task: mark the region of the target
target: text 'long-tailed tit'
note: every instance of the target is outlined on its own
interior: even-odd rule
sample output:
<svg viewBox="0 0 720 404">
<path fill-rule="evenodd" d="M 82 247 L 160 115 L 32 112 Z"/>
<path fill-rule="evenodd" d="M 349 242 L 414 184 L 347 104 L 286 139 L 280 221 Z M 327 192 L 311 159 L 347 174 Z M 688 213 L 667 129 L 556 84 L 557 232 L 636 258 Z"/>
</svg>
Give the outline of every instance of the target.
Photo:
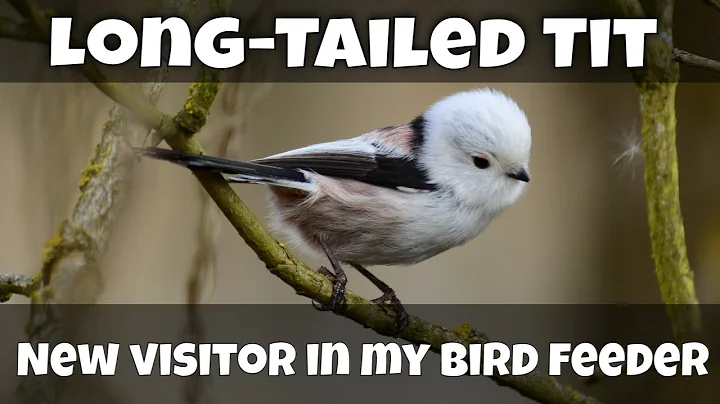
<svg viewBox="0 0 720 404">
<path fill-rule="evenodd" d="M 511 98 L 492 89 L 476 89 L 453 94 L 437 102 L 409 123 L 378 129 L 354 138 L 318 144 L 247 162 L 190 154 L 157 148 L 137 149 L 141 154 L 179 164 L 194 170 L 210 170 L 229 174 L 228 182 L 269 185 L 271 216 L 275 228 L 285 233 L 291 248 L 302 247 L 308 252 L 327 255 L 335 272 L 320 268 L 335 284 L 331 302 L 317 307 L 323 310 L 333 310 L 344 307 L 346 278 L 340 263 L 347 263 L 359 271 L 382 291 L 384 295 L 373 301 L 392 303 L 396 309 L 399 329 L 407 325 L 408 317 L 392 289 L 369 272 L 365 267 L 375 265 L 408 265 L 418 263 L 473 239 L 501 212 L 516 201 L 530 180 L 528 165 L 531 151 L 531 130 L 525 114 Z"/>
</svg>

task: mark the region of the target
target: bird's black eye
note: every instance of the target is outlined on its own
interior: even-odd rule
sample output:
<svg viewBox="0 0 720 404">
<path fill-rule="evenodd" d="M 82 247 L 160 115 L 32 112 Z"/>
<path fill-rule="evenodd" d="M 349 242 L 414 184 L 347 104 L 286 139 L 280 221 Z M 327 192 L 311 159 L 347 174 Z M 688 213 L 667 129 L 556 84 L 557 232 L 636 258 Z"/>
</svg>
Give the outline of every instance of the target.
<svg viewBox="0 0 720 404">
<path fill-rule="evenodd" d="M 475 156 L 477 157 L 473 157 L 473 162 L 475 166 L 481 169 L 485 169 L 489 167 L 491 165 L 490 164 L 489 160 L 483 157 L 479 157 Z"/>
</svg>

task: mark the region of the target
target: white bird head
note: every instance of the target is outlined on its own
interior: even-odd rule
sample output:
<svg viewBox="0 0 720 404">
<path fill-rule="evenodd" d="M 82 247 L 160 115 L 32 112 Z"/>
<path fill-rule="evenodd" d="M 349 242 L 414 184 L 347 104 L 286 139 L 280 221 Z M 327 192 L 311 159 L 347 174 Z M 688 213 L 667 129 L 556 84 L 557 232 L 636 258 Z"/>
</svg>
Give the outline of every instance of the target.
<svg viewBox="0 0 720 404">
<path fill-rule="evenodd" d="M 419 162 L 425 169 L 431 181 L 452 192 L 464 206 L 481 208 L 485 211 L 498 213 L 517 200 L 530 180 L 529 165 L 531 146 L 531 129 L 524 111 L 509 97 L 499 91 L 483 88 L 456 93 L 438 101 L 427 109 L 415 122 L 416 128 L 421 133 L 418 151 Z"/>
</svg>

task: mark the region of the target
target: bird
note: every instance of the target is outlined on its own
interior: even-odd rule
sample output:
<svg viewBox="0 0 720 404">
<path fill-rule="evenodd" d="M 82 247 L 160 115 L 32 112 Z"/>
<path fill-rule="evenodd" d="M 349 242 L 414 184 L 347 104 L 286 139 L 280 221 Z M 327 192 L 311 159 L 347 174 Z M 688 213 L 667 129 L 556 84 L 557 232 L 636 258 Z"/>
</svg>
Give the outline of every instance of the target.
<svg viewBox="0 0 720 404">
<path fill-rule="evenodd" d="M 259 159 L 243 161 L 158 148 L 136 148 L 141 155 L 178 164 L 192 170 L 215 171 L 226 175 L 228 183 L 267 184 L 270 228 L 283 233 L 285 244 L 312 256 L 327 258 L 332 267 L 332 272 L 323 266 L 317 269 L 334 284 L 329 304 L 314 304 L 318 310 L 337 311 L 347 307 L 345 264 L 353 267 L 379 289 L 382 295 L 371 302 L 391 305 L 395 312 L 397 331 L 401 332 L 408 324 L 408 315 L 394 290 L 366 268 L 373 266 L 411 266 L 472 241 L 502 212 L 517 201 L 530 182 L 531 128 L 526 114 L 511 97 L 495 89 L 480 87 L 453 93 L 436 101 L 406 123 L 375 129 L 353 137 L 310 145 Z"/>
</svg>

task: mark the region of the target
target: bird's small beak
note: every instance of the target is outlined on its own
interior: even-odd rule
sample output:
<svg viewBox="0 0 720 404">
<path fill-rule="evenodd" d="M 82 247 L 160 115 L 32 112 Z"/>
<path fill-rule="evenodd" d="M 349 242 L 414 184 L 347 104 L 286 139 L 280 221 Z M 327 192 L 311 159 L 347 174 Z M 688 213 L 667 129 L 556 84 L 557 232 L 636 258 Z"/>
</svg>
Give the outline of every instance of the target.
<svg viewBox="0 0 720 404">
<path fill-rule="evenodd" d="M 520 170 L 512 172 L 508 172 L 507 175 L 510 178 L 518 180 L 524 182 L 529 183 L 530 181 L 530 177 L 526 169 L 520 169 Z"/>
</svg>

